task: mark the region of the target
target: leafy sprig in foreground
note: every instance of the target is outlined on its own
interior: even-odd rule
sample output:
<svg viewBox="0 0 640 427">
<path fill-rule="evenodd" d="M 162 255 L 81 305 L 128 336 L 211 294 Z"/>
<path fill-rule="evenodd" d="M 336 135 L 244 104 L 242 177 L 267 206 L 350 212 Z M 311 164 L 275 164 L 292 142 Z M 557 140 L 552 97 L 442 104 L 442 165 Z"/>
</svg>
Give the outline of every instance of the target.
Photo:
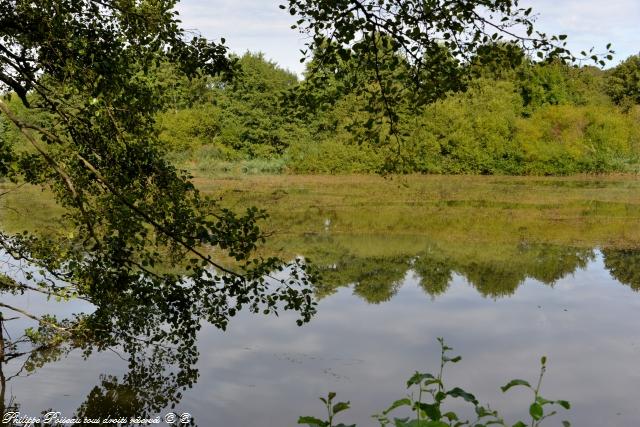
<svg viewBox="0 0 640 427">
<path fill-rule="evenodd" d="M 527 381 L 520 379 L 513 379 L 501 388 L 504 393 L 515 387 L 527 387 L 533 394 L 533 400 L 529 407 L 528 414 L 529 422 L 520 420 L 510 426 L 498 412 L 487 405 L 481 405 L 475 396 L 459 387 L 446 388 L 443 378 L 444 367 L 450 363 L 459 363 L 461 356 L 449 357 L 449 352 L 454 349 L 446 345 L 443 338 L 438 338 L 441 349 L 440 368 L 438 374 L 415 372 L 407 382 L 407 388 L 412 391 L 409 395 L 392 403 L 387 409 L 372 416 L 379 422 L 381 427 L 391 426 L 400 427 L 460 427 L 464 426 L 483 427 L 491 426 L 516 427 L 539 427 L 544 420 L 557 414 L 557 409 L 570 410 L 570 403 L 565 400 L 548 400 L 540 394 L 542 380 L 546 370 L 546 357 L 541 357 L 541 368 L 537 383 L 534 387 Z M 305 416 L 299 418 L 298 423 L 313 427 L 356 427 L 356 425 L 334 424 L 335 415 L 350 408 L 350 402 L 341 402 L 333 403 L 336 394 L 331 391 L 326 399 L 321 398 L 327 410 L 328 416 L 326 420 Z M 461 399 L 473 406 L 476 418 L 464 420 L 457 412 L 444 410 L 444 403 L 451 399 Z M 400 408 L 408 408 L 412 414 L 410 417 L 399 418 L 390 416 Z M 570 427 L 569 421 L 562 421 L 564 427 Z"/>
</svg>

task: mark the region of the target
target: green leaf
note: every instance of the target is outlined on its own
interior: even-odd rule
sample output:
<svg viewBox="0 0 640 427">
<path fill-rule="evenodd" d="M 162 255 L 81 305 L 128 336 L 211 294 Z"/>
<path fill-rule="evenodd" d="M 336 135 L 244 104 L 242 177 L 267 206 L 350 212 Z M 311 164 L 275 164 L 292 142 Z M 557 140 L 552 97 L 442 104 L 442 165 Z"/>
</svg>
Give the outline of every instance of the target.
<svg viewBox="0 0 640 427">
<path fill-rule="evenodd" d="M 310 417 L 306 416 L 304 417 L 300 417 L 298 420 L 298 424 L 305 424 L 309 426 L 310 427 L 326 427 L 327 423 L 326 422 L 313 417 Z"/>
<path fill-rule="evenodd" d="M 450 427 L 445 423 L 440 421 L 426 420 L 418 420 L 416 419 L 412 420 L 404 419 L 394 419 L 395 427 Z"/>
<path fill-rule="evenodd" d="M 409 388 L 414 385 L 419 385 L 423 380 L 428 379 L 436 379 L 432 374 L 426 373 L 422 373 L 416 372 L 407 382 L 407 388 Z"/>
<path fill-rule="evenodd" d="M 337 402 L 333 407 L 333 413 L 336 414 L 350 408 L 350 402 Z"/>
<path fill-rule="evenodd" d="M 404 406 L 411 406 L 412 402 L 409 398 L 403 398 L 405 399 L 400 399 L 395 401 L 389 408 L 382 412 L 385 416 L 386 415 L 390 412 L 399 407 Z"/>
<path fill-rule="evenodd" d="M 562 422 L 563 427 L 570 427 L 571 425 L 572 424 L 568 421 L 565 420 L 563 421 Z"/>
<path fill-rule="evenodd" d="M 571 407 L 571 403 L 565 400 L 558 400 L 554 402 L 564 408 L 564 409 L 569 410 Z"/>
<path fill-rule="evenodd" d="M 416 407 L 418 408 L 426 414 L 429 419 L 434 420 L 440 420 L 441 416 L 440 405 L 438 404 L 429 404 L 420 402 L 416 402 Z"/>
<path fill-rule="evenodd" d="M 529 409 L 529 413 L 535 421 L 536 420 L 540 420 L 543 416 L 544 412 L 543 413 L 543 408 L 540 404 L 536 403 L 532 403 Z"/>
<path fill-rule="evenodd" d="M 448 395 L 455 398 L 462 398 L 466 401 L 475 404 L 477 404 L 477 400 L 473 394 L 469 393 L 462 389 L 458 387 L 455 388 L 447 392 Z"/>
<path fill-rule="evenodd" d="M 450 421 L 456 421 L 459 419 L 457 414 L 454 414 L 456 413 L 450 411 L 444 414 L 443 413 L 443 417 L 448 419 Z"/>
<path fill-rule="evenodd" d="M 536 398 L 536 402 L 542 406 L 553 403 L 555 402 L 546 399 L 541 396 L 539 396 Z"/>
<path fill-rule="evenodd" d="M 531 386 L 527 381 L 519 379 L 516 379 L 512 380 L 504 386 L 501 387 L 502 392 L 506 392 L 507 391 L 513 387 L 518 386 L 523 386 L 531 389 Z"/>
<path fill-rule="evenodd" d="M 449 427 L 447 423 L 439 421 L 426 421 L 422 420 L 412 425 L 409 426 L 413 427 Z"/>
<path fill-rule="evenodd" d="M 488 416 L 495 415 L 495 412 L 493 411 L 488 410 L 484 407 L 479 405 L 477 405 L 475 409 L 477 414 L 478 418 L 483 418 Z"/>
<path fill-rule="evenodd" d="M 527 426 L 524 422 L 520 421 L 516 422 L 512 427 L 527 427 Z"/>
</svg>

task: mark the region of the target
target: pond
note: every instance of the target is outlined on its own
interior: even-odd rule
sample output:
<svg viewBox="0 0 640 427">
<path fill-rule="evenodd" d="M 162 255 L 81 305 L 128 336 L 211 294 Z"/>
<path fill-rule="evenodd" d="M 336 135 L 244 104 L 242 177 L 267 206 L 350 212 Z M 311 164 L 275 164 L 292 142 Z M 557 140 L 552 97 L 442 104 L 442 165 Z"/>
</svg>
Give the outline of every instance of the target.
<svg viewBox="0 0 640 427">
<path fill-rule="evenodd" d="M 445 370 L 445 383 L 470 391 L 511 420 L 526 415 L 531 397 L 522 389 L 503 394 L 499 388 L 513 378 L 537 380 L 540 356 L 548 356 L 548 366 L 543 385 L 544 397 L 569 400 L 573 408 L 543 425 L 558 425 L 563 418 L 578 426 L 635 426 L 640 421 L 640 329 L 637 323 L 640 310 L 640 202 L 639 183 L 632 178 L 575 178 L 559 179 L 414 177 L 392 180 L 364 177 L 278 177 L 200 182 L 200 186 L 236 207 L 253 204 L 265 206 L 273 215 L 266 226 L 275 232 L 263 252 L 288 257 L 298 255 L 308 258 L 322 271 L 322 280 L 314 285 L 319 309 L 310 323 L 298 328 L 295 315 L 264 316 L 241 312 L 224 332 L 205 325 L 198 335 L 198 379 L 176 404 L 175 412 L 189 412 L 201 426 L 294 426 L 299 415 L 323 416 L 323 407 L 318 398 L 333 390 L 353 407 L 337 420 L 362 426 L 376 425 L 371 416 L 407 394 L 406 381 L 415 371 L 437 372 L 440 356 L 437 337 L 442 337 L 463 359 Z M 49 407 L 71 417 L 81 405 L 100 405 L 98 386 L 127 375 L 127 363 L 115 352 L 98 352 L 86 359 L 75 350 L 66 357 L 11 380 L 7 398 L 14 395 L 22 413 L 36 415 Z M 51 303 L 31 294 L 26 305 L 35 313 L 51 310 Z M 60 313 L 84 309 L 71 303 L 59 305 Z M 2 296 L 6 304 L 22 299 L 26 296 Z M 20 323 L 7 323 L 12 329 L 25 326 Z"/>
</svg>

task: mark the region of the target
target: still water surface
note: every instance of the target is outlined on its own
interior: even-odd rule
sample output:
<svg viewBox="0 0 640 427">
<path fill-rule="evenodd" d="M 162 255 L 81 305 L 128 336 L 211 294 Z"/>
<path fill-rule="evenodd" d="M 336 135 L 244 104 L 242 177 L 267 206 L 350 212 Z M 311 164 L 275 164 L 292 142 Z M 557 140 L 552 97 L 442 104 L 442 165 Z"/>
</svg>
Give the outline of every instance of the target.
<svg viewBox="0 0 640 427">
<path fill-rule="evenodd" d="M 436 337 L 442 336 L 464 359 L 444 374 L 449 385 L 466 388 L 510 418 L 525 413 L 529 396 L 519 391 L 503 395 L 498 388 L 512 378 L 536 379 L 540 355 L 547 355 L 550 364 L 543 388 L 545 397 L 571 400 L 573 407 L 567 418 L 578 426 L 636 426 L 640 423 L 640 330 L 639 325 L 640 295 L 630 287 L 629 272 L 620 271 L 628 262 L 612 267 L 601 251 L 593 250 L 586 263 L 549 284 L 527 277 L 509 297 L 486 296 L 461 273 L 453 272 L 446 291 L 436 296 L 426 293 L 423 281 L 411 267 L 393 287 L 393 297 L 375 304 L 355 292 L 355 285 L 343 286 L 320 301 L 316 318 L 307 326 L 296 327 L 293 316 L 267 317 L 243 314 L 235 318 L 227 332 L 205 327 L 199 336 L 200 360 L 197 367 L 201 375 L 195 387 L 186 393 L 176 409 L 192 413 L 199 425 L 236 427 L 253 426 L 294 426 L 298 415 L 323 415 L 318 397 L 334 390 L 343 400 L 350 400 L 353 408 L 341 420 L 374 426 L 370 416 L 405 394 L 404 383 L 414 370 L 435 371 L 440 357 Z M 42 409 L 53 408 L 71 416 L 103 375 L 123 375 L 127 364 L 109 351 L 84 359 L 77 353 L 12 382 L 10 391 L 21 403 L 23 413 L 39 414 Z M 43 302 L 32 296 L 29 307 L 36 312 Z M 612 271 L 628 283 L 623 283 L 612 276 Z M 559 424 L 560 417 L 547 424 Z M 577 251 L 566 247 L 566 254 Z"/>
</svg>

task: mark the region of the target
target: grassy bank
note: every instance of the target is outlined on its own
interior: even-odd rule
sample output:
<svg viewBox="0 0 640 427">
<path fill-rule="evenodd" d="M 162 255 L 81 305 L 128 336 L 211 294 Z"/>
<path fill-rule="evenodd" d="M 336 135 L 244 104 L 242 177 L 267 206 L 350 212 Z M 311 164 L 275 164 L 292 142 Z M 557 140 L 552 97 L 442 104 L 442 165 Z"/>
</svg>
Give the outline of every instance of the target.
<svg viewBox="0 0 640 427">
<path fill-rule="evenodd" d="M 637 226 L 640 219 L 640 182 L 633 176 L 616 176 L 600 177 L 578 176 L 558 178 L 460 176 L 407 176 L 387 178 L 363 175 L 345 176 L 262 176 L 218 179 L 196 178 L 196 183 L 202 190 L 218 197 L 227 205 L 238 208 L 254 205 L 267 209 L 271 215 L 267 227 L 273 231 L 275 240 L 296 236 L 320 236 L 328 234 L 335 238 L 357 235 L 384 236 L 385 241 L 393 237 L 420 236 L 454 244 L 462 239 L 466 245 L 471 243 L 524 241 L 592 246 L 635 246 L 640 244 L 640 230 Z"/>
<path fill-rule="evenodd" d="M 640 180 L 631 175 L 605 176 L 533 177 L 455 176 L 403 176 L 383 177 L 368 175 L 329 176 L 313 175 L 238 175 L 213 178 L 196 176 L 194 182 L 201 191 L 218 199 L 221 206 L 239 209 L 255 206 L 266 209 L 271 215 L 264 226 L 272 233 L 272 242 L 300 237 L 327 236 L 338 239 L 356 235 L 379 236 L 385 239 L 426 237 L 453 244 L 460 240 L 469 243 L 528 241 L 586 246 L 621 247 L 640 245 Z M 3 228 L 10 231 L 28 230 L 53 230 L 60 226 L 62 212 L 47 193 L 33 186 L 24 186 L 1 196 L 0 201 Z M 14 188 L 14 184 L 0 184 L 1 192 Z"/>
<path fill-rule="evenodd" d="M 240 211 L 254 205 L 266 209 L 271 216 L 261 225 L 271 236 L 259 251 L 264 256 L 278 256 L 286 260 L 302 254 L 322 270 L 324 280 L 315 288 L 318 296 L 330 295 L 340 286 L 356 284 L 354 291 L 369 302 L 381 302 L 393 297 L 397 286 L 410 269 L 421 276 L 420 283 L 429 295 L 435 296 L 445 292 L 453 273 L 462 275 L 485 296 L 498 297 L 511 294 L 529 277 L 550 285 L 563 276 L 585 266 L 595 255 L 593 248 L 602 248 L 607 266 L 615 269 L 622 282 L 640 290 L 640 277 L 636 278 L 632 267 L 640 262 L 640 257 L 635 249 L 640 247 L 640 180 L 629 175 L 599 177 L 581 176 L 554 178 L 475 176 L 399 176 L 386 178 L 369 175 L 330 176 L 244 175 L 213 178 L 195 177 L 195 183 L 202 191 L 218 200 L 220 205 Z M 2 196 L 0 207 L 3 228 L 14 233 L 24 229 L 49 233 L 66 232 L 61 212 L 48 193 L 26 186 Z"/>
</svg>

